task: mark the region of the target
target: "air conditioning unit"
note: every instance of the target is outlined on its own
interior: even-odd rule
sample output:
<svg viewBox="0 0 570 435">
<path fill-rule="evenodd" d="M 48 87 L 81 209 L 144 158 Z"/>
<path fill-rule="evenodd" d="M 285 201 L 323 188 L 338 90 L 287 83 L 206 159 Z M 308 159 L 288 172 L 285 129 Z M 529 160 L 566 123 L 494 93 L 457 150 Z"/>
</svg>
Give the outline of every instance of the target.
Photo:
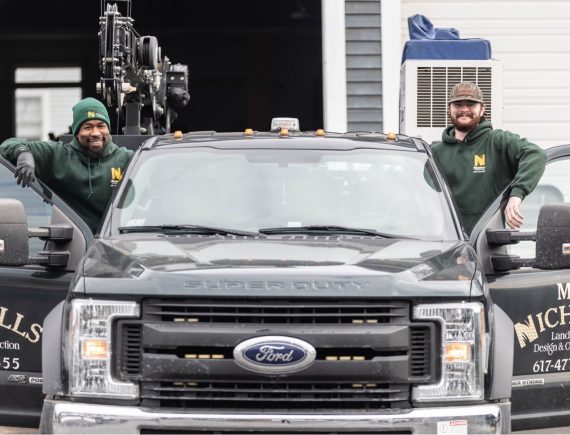
<svg viewBox="0 0 570 435">
<path fill-rule="evenodd" d="M 400 132 L 410 136 L 419 136 L 429 143 L 441 140 L 442 130 L 450 124 L 447 106 L 448 95 L 452 87 L 456 84 L 463 81 L 470 81 L 476 83 L 482 90 L 486 108 L 486 119 L 491 121 L 494 128 L 502 128 L 503 118 L 503 103 L 502 62 L 495 60 L 408 60 L 403 63 L 401 70 L 400 103 Z"/>
</svg>

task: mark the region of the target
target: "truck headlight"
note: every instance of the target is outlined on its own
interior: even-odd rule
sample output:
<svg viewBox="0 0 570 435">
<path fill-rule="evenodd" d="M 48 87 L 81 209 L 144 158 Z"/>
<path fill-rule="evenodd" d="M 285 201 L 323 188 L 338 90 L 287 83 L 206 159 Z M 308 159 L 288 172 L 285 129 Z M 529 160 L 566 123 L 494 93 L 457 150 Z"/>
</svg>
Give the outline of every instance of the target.
<svg viewBox="0 0 570 435">
<path fill-rule="evenodd" d="M 414 307 L 414 318 L 420 320 L 434 320 L 440 323 L 441 329 L 441 380 L 436 384 L 417 386 L 413 388 L 412 397 L 415 402 L 482 400 L 484 396 L 484 371 L 486 355 L 486 335 L 484 311 L 484 306 L 480 303 L 451 303 L 447 304 L 425 304 Z"/>
<path fill-rule="evenodd" d="M 74 396 L 95 396 L 99 397 L 133 399 L 139 397 L 139 389 L 137 384 L 118 381 L 112 377 L 111 370 L 112 338 L 112 323 L 114 319 L 122 317 L 139 317 L 139 305 L 133 302 L 119 301 L 104 301 L 81 299 L 76 299 L 71 302 L 69 337 L 70 351 L 68 355 L 69 379 L 70 393 Z"/>
</svg>

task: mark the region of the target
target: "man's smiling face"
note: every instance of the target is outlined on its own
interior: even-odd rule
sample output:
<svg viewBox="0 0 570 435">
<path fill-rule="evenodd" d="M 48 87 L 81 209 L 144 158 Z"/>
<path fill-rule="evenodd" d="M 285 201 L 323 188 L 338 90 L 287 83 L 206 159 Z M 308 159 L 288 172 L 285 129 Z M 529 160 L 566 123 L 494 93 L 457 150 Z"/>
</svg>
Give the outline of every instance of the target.
<svg viewBox="0 0 570 435">
<path fill-rule="evenodd" d="M 484 106 L 480 103 L 468 100 L 461 100 L 449 104 L 449 111 L 451 122 L 457 131 L 464 132 L 469 132 L 479 124 L 483 115 L 484 115 L 485 110 Z"/>
<path fill-rule="evenodd" d="M 97 157 L 102 155 L 109 141 L 110 137 L 108 126 L 104 121 L 98 120 L 90 120 L 92 121 L 87 121 L 82 124 L 77 134 L 77 138 L 79 142 L 86 150 L 88 155 L 92 157 Z"/>
</svg>

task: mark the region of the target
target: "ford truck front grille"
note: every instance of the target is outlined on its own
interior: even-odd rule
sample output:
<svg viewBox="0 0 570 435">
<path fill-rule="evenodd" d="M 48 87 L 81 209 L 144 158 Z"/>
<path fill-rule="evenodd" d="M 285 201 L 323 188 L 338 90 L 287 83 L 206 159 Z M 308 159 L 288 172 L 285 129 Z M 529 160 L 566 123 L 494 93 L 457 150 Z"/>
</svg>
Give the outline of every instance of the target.
<svg viewBox="0 0 570 435">
<path fill-rule="evenodd" d="M 142 320 L 123 319 L 118 322 L 115 357 L 114 361 L 118 378 L 140 383 L 144 406 L 180 408 L 193 407 L 287 409 L 374 409 L 399 407 L 409 403 L 412 384 L 436 382 L 437 370 L 435 362 L 438 346 L 438 324 L 427 322 L 417 323 L 410 320 L 410 302 L 401 301 L 323 299 L 212 299 L 146 300 L 141 303 Z M 233 350 L 236 345 L 251 338 L 266 335 L 295 337 L 309 342 L 316 349 L 316 359 L 308 368 L 284 375 L 260 373 L 242 368 L 234 361 Z"/>
</svg>

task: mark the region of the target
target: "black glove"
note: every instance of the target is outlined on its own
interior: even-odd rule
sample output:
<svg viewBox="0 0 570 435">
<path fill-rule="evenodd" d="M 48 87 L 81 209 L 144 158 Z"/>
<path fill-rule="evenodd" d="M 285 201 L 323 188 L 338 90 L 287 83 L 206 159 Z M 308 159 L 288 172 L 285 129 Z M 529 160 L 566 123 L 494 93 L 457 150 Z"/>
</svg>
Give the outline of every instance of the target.
<svg viewBox="0 0 570 435">
<path fill-rule="evenodd" d="M 23 151 L 18 155 L 15 176 L 17 179 L 17 184 L 21 184 L 23 188 L 29 186 L 35 181 L 35 164 L 33 156 L 31 152 L 27 151 Z"/>
</svg>

